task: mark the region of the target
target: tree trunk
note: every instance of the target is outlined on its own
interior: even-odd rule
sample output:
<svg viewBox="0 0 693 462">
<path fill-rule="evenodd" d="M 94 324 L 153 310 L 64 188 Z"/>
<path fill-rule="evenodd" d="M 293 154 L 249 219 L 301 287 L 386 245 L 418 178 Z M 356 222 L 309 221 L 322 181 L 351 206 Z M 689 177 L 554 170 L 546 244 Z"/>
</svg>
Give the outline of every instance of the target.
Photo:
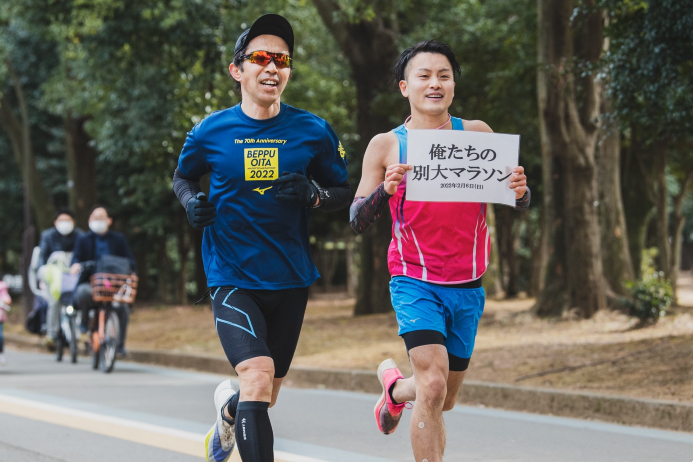
<svg viewBox="0 0 693 462">
<path fill-rule="evenodd" d="M 321 264 L 319 270 L 321 274 L 321 284 L 326 294 L 332 292 L 334 276 L 337 270 L 340 260 L 340 251 L 335 244 L 330 250 L 323 244 L 318 251 Z"/>
<path fill-rule="evenodd" d="M 500 207 L 497 211 L 495 216 L 498 232 L 499 265 L 502 284 L 506 297 L 516 297 L 519 290 L 519 260 L 517 254 L 519 243 L 516 227 L 517 212 L 508 207 Z"/>
<path fill-rule="evenodd" d="M 354 315 L 363 315 L 373 313 L 388 312 L 392 309 L 389 291 L 389 274 L 387 261 L 391 224 L 391 219 L 388 214 L 383 214 L 379 220 L 372 226 L 368 233 L 363 233 L 359 248 L 360 263 L 358 279 L 357 299 L 354 311 Z M 387 240 L 382 238 L 387 230 Z"/>
<path fill-rule="evenodd" d="M 84 127 L 89 117 L 74 117 L 68 112 L 63 118 L 66 141 L 66 159 L 68 178 L 68 194 L 69 204 L 75 215 L 77 225 L 87 230 L 90 209 L 96 204 L 96 152 L 90 145 L 91 140 Z"/>
<path fill-rule="evenodd" d="M 685 217 L 682 213 L 676 214 L 676 211 L 673 218 L 674 232 L 672 247 L 672 254 L 670 274 L 671 286 L 673 290 L 673 301 L 676 305 L 678 300 L 677 287 L 677 281 L 679 276 L 681 264 L 681 257 L 683 238 L 682 234 L 686 221 Z"/>
<path fill-rule="evenodd" d="M 669 223 L 668 196 L 666 177 L 667 147 L 665 142 L 655 144 L 655 167 L 654 171 L 656 222 L 656 234 L 657 240 L 659 269 L 664 272 L 664 276 L 667 280 L 671 280 L 670 240 Z"/>
<path fill-rule="evenodd" d="M 654 189 L 651 183 L 650 175 L 645 173 L 650 170 L 642 165 L 643 159 L 642 147 L 635 131 L 631 130 L 630 149 L 625 151 L 622 168 L 622 192 L 628 236 L 629 247 L 635 278 L 638 279 L 642 277 L 641 270 L 642 255 L 646 244 L 647 231 L 654 212 Z"/>
<path fill-rule="evenodd" d="M 140 300 L 151 299 L 153 295 L 151 291 L 151 283 L 149 275 L 149 271 L 148 254 L 144 252 L 139 252 L 135 251 L 134 255 L 137 266 L 138 284 L 138 288 L 137 299 Z"/>
<path fill-rule="evenodd" d="M 356 259 L 356 240 L 351 229 L 345 229 L 345 234 L 344 239 L 346 243 L 346 261 L 347 283 L 347 293 L 349 297 L 354 297 L 357 295 L 358 285 L 358 276 L 359 272 L 357 266 Z"/>
<path fill-rule="evenodd" d="M 620 295 L 628 295 L 628 290 L 625 285 L 625 281 L 633 281 L 635 277 L 630 254 L 621 188 L 620 173 L 620 153 L 621 147 L 620 134 L 617 126 L 602 128 L 601 134 L 603 138 L 599 145 L 598 167 L 599 205 L 598 209 L 601 226 L 601 235 L 602 249 L 610 249 L 602 253 L 602 261 L 605 278 L 613 292 Z M 606 113 L 610 112 L 610 104 L 605 100 L 602 105 L 602 111 Z"/>
<path fill-rule="evenodd" d="M 499 255 L 500 249 L 498 244 L 496 220 L 493 204 L 487 204 L 487 212 L 486 221 L 491 237 L 491 251 L 489 264 L 483 276 L 482 283 L 487 296 L 498 298 L 502 298 L 504 294 L 501 282 Z"/>
<path fill-rule="evenodd" d="M 576 307 L 580 310 L 580 314 L 585 317 L 590 317 L 598 310 L 606 307 L 606 294 L 600 255 L 601 251 L 599 229 L 595 205 L 596 199 L 596 166 L 594 162 L 594 150 L 592 150 L 592 161 L 587 166 L 576 161 L 577 155 L 568 156 L 563 176 L 565 182 L 564 203 L 565 224 L 564 235 L 566 246 L 566 261 L 569 303 L 571 308 Z"/>
<path fill-rule="evenodd" d="M 157 280 L 158 298 L 163 302 L 167 303 L 173 301 L 169 290 L 169 271 L 171 262 L 168 256 L 166 239 L 164 239 L 159 243 L 158 256 L 158 276 Z"/>
<path fill-rule="evenodd" d="M 207 289 L 207 282 L 202 255 L 202 247 L 203 231 L 189 227 L 189 232 L 190 238 L 193 243 L 194 255 L 194 279 L 196 283 L 196 290 L 197 292 L 196 296 L 201 296 Z"/>
<path fill-rule="evenodd" d="M 571 22 L 574 6 L 573 2 L 561 0 L 538 0 L 538 56 L 540 67 L 538 74 L 538 94 L 540 114 L 548 145 L 545 151 L 552 159 L 543 166 L 552 170 L 543 174 L 550 184 L 545 185 L 551 193 L 550 210 L 546 217 L 554 223 L 549 245 L 551 256 L 546 274 L 545 288 L 533 310 L 540 315 L 556 315 L 574 307 L 582 317 L 589 317 L 606 306 L 606 294 L 600 255 L 601 246 L 595 201 L 597 201 L 595 147 L 598 128 L 596 122 L 599 111 L 601 92 L 593 76 L 581 77 L 570 68 L 577 59 L 595 63 L 601 55 L 603 21 L 599 10 Z M 595 7 L 594 0 L 585 5 Z M 574 29 L 573 24 L 577 24 L 580 29 Z"/>
<path fill-rule="evenodd" d="M 674 198 L 672 219 L 674 232 L 673 237 L 671 256 L 671 267 L 670 271 L 671 277 L 671 285 L 673 289 L 673 297 L 674 303 L 677 303 L 677 282 L 681 266 L 681 258 L 683 239 L 683 230 L 686 222 L 686 218 L 682 211 L 683 207 L 683 203 L 693 178 L 693 170 L 686 173 L 678 195 Z"/>
<path fill-rule="evenodd" d="M 193 244 L 194 252 L 195 277 L 197 296 L 201 297 L 208 289 L 207 280 L 202 254 L 203 230 L 197 230 L 189 226 L 190 239 Z M 203 191 L 209 198 L 210 180 L 210 175 L 205 175 L 200 180 L 200 186 Z"/>
<path fill-rule="evenodd" d="M 21 120 L 16 116 L 9 103 L 7 95 L 3 95 L 0 99 L 0 124 L 7 133 L 10 139 L 15 159 L 22 173 L 23 178 L 28 178 L 29 193 L 31 204 L 38 228 L 42 230 L 52 226 L 54 210 L 51 199 L 38 173 L 31 142 L 31 130 L 28 109 L 24 96 L 23 88 L 11 62 L 7 60 L 5 61 L 10 77 L 14 84 L 14 88 L 19 105 Z"/>
<path fill-rule="evenodd" d="M 187 229 L 189 226 L 185 217 L 181 214 L 176 214 L 175 224 L 176 222 L 176 236 L 178 252 L 179 267 L 176 284 L 175 302 L 178 304 L 183 305 L 187 304 L 188 262 L 189 245 Z"/>
<path fill-rule="evenodd" d="M 383 96 L 396 90 L 391 84 L 391 70 L 398 56 L 396 41 L 398 34 L 397 26 L 393 19 L 396 15 L 394 11 L 390 14 L 377 15 L 370 20 L 362 19 L 355 22 L 337 21 L 336 17 L 341 10 L 338 4 L 333 0 L 312 0 L 323 22 L 332 33 L 342 51 L 348 59 L 356 86 L 357 108 L 357 120 L 359 135 L 359 152 L 363 153 L 372 137 L 377 134 L 387 132 L 392 128 L 389 118 L 389 110 L 381 104 Z M 355 307 L 355 314 L 364 314 L 390 311 L 391 307 L 388 282 L 390 277 L 387 266 L 387 251 L 391 237 L 391 220 L 383 216 L 362 238 L 360 245 L 360 269 L 357 300 Z"/>
<path fill-rule="evenodd" d="M 527 227 L 527 231 L 530 253 L 530 271 L 531 271 L 528 290 L 528 297 L 537 297 L 540 293 L 542 289 L 543 279 L 541 272 L 546 266 L 545 262 L 547 250 L 545 245 L 548 241 L 542 233 L 536 233 L 536 227 L 542 228 L 544 224 L 542 209 L 540 218 L 538 222 L 534 222 L 528 219 Z"/>
</svg>

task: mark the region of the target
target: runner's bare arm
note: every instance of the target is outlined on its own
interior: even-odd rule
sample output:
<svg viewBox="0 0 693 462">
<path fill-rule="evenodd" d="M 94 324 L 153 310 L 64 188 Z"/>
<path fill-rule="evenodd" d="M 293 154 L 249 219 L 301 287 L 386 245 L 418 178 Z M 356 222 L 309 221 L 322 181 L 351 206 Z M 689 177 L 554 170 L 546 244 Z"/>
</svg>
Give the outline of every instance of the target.
<svg viewBox="0 0 693 462">
<path fill-rule="evenodd" d="M 362 171 L 362 177 L 353 203 L 350 209 L 350 223 L 353 229 L 359 234 L 365 232 L 380 216 L 387 206 L 389 197 L 395 193 L 399 184 L 402 180 L 406 171 L 412 167 L 396 163 L 388 166 L 389 163 L 398 159 L 398 142 L 394 133 L 379 134 L 371 140 L 364 156 Z"/>
<path fill-rule="evenodd" d="M 515 209 L 522 212 L 526 211 L 530 205 L 531 197 L 531 192 L 527 185 L 527 179 L 522 166 L 513 167 L 513 174 L 510 178 L 510 189 L 514 190 L 516 194 L 516 202 Z M 472 131 L 486 132 L 493 133 L 493 130 L 484 122 L 480 120 L 464 120 L 464 126 L 465 130 Z"/>
</svg>

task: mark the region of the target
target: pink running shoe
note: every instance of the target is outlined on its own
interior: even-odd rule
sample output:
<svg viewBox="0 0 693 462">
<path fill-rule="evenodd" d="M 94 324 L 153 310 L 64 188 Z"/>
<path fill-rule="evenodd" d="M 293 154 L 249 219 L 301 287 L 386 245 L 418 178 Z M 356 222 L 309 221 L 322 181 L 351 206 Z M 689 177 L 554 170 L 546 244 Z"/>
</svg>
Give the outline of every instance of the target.
<svg viewBox="0 0 693 462">
<path fill-rule="evenodd" d="M 396 429 L 402 416 L 402 412 L 405 407 L 406 403 L 398 404 L 393 404 L 392 400 L 390 396 L 389 389 L 396 380 L 404 378 L 392 359 L 387 359 L 381 363 L 377 371 L 378 378 L 383 388 L 383 392 L 376 405 L 374 411 L 377 427 L 385 435 L 393 433 Z"/>
</svg>

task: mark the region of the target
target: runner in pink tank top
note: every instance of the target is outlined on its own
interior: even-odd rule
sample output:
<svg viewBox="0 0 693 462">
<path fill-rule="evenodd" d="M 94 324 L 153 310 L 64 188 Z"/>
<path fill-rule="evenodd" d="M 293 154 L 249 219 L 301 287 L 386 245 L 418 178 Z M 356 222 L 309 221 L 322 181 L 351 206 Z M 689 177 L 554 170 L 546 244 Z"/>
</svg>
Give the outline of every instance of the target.
<svg viewBox="0 0 693 462">
<path fill-rule="evenodd" d="M 441 284 L 457 284 L 476 280 L 482 276 L 488 264 L 490 252 L 490 233 L 486 224 L 486 204 L 472 203 L 428 202 L 415 202 L 406 200 L 406 175 L 389 201 L 390 209 L 393 221 L 392 238 L 388 254 L 388 265 L 391 276 L 406 276 L 423 281 Z M 404 124 L 393 130 L 397 137 L 399 146 L 399 160 L 401 164 L 407 164 L 407 129 Z M 464 130 L 462 119 L 451 118 L 452 130 Z"/>
<path fill-rule="evenodd" d="M 356 233 L 364 233 L 389 206 L 393 218 L 392 239 L 388 252 L 388 264 L 391 275 L 390 294 L 399 327 L 399 334 L 404 340 L 416 377 L 404 378 L 392 359 L 385 359 L 376 372 L 383 391 L 374 408 L 374 416 L 378 429 L 385 434 L 395 432 L 407 401 L 414 401 L 410 430 L 412 447 L 416 461 L 441 462 L 446 440 L 441 411 L 453 409 L 473 351 L 476 333 L 486 298 L 480 281 L 489 261 L 490 235 L 486 223 L 487 204 L 418 202 L 408 201 L 406 195 L 406 174 L 413 169 L 407 162 L 407 129 L 448 129 L 493 132 L 483 121 L 454 118 L 447 113 L 454 95 L 455 77 L 461 73 L 452 48 L 443 43 L 429 39 L 402 52 L 395 69 L 395 77 L 403 96 L 409 100 L 412 120 L 390 132 L 378 135 L 372 139 L 364 155 L 361 181 L 350 211 L 350 222 Z M 510 187 L 516 194 L 516 209 L 525 210 L 529 205 L 530 196 L 523 167 L 514 167 Z"/>
</svg>

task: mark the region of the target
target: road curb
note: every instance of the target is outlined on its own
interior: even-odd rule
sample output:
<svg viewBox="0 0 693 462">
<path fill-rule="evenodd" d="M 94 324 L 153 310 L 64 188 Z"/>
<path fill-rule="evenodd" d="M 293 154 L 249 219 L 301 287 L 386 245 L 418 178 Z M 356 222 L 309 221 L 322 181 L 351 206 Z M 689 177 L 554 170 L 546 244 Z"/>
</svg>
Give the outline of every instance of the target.
<svg viewBox="0 0 693 462">
<path fill-rule="evenodd" d="M 693 432 L 693 404 L 668 401 L 611 396 L 585 392 L 568 391 L 473 381 L 465 381 L 458 403 L 468 405 L 473 405 L 568 417 L 594 419 L 611 422 L 680 431 Z M 295 366 L 287 374 L 285 384 L 292 387 L 317 388 L 378 393 L 382 391 L 374 371 L 352 370 L 332 370 Z M 128 350 L 128 360 L 134 362 L 220 374 L 236 375 L 225 357 L 183 354 L 153 350 Z M 5 341 L 26 347 L 40 347 L 41 343 L 38 338 L 14 334 L 5 334 Z"/>
<path fill-rule="evenodd" d="M 3 335 L 5 343 L 10 343 L 21 347 L 38 348 L 45 350 L 45 347 L 43 343 L 43 338 L 38 336 L 33 336 L 9 333 L 5 332 Z"/>
</svg>

